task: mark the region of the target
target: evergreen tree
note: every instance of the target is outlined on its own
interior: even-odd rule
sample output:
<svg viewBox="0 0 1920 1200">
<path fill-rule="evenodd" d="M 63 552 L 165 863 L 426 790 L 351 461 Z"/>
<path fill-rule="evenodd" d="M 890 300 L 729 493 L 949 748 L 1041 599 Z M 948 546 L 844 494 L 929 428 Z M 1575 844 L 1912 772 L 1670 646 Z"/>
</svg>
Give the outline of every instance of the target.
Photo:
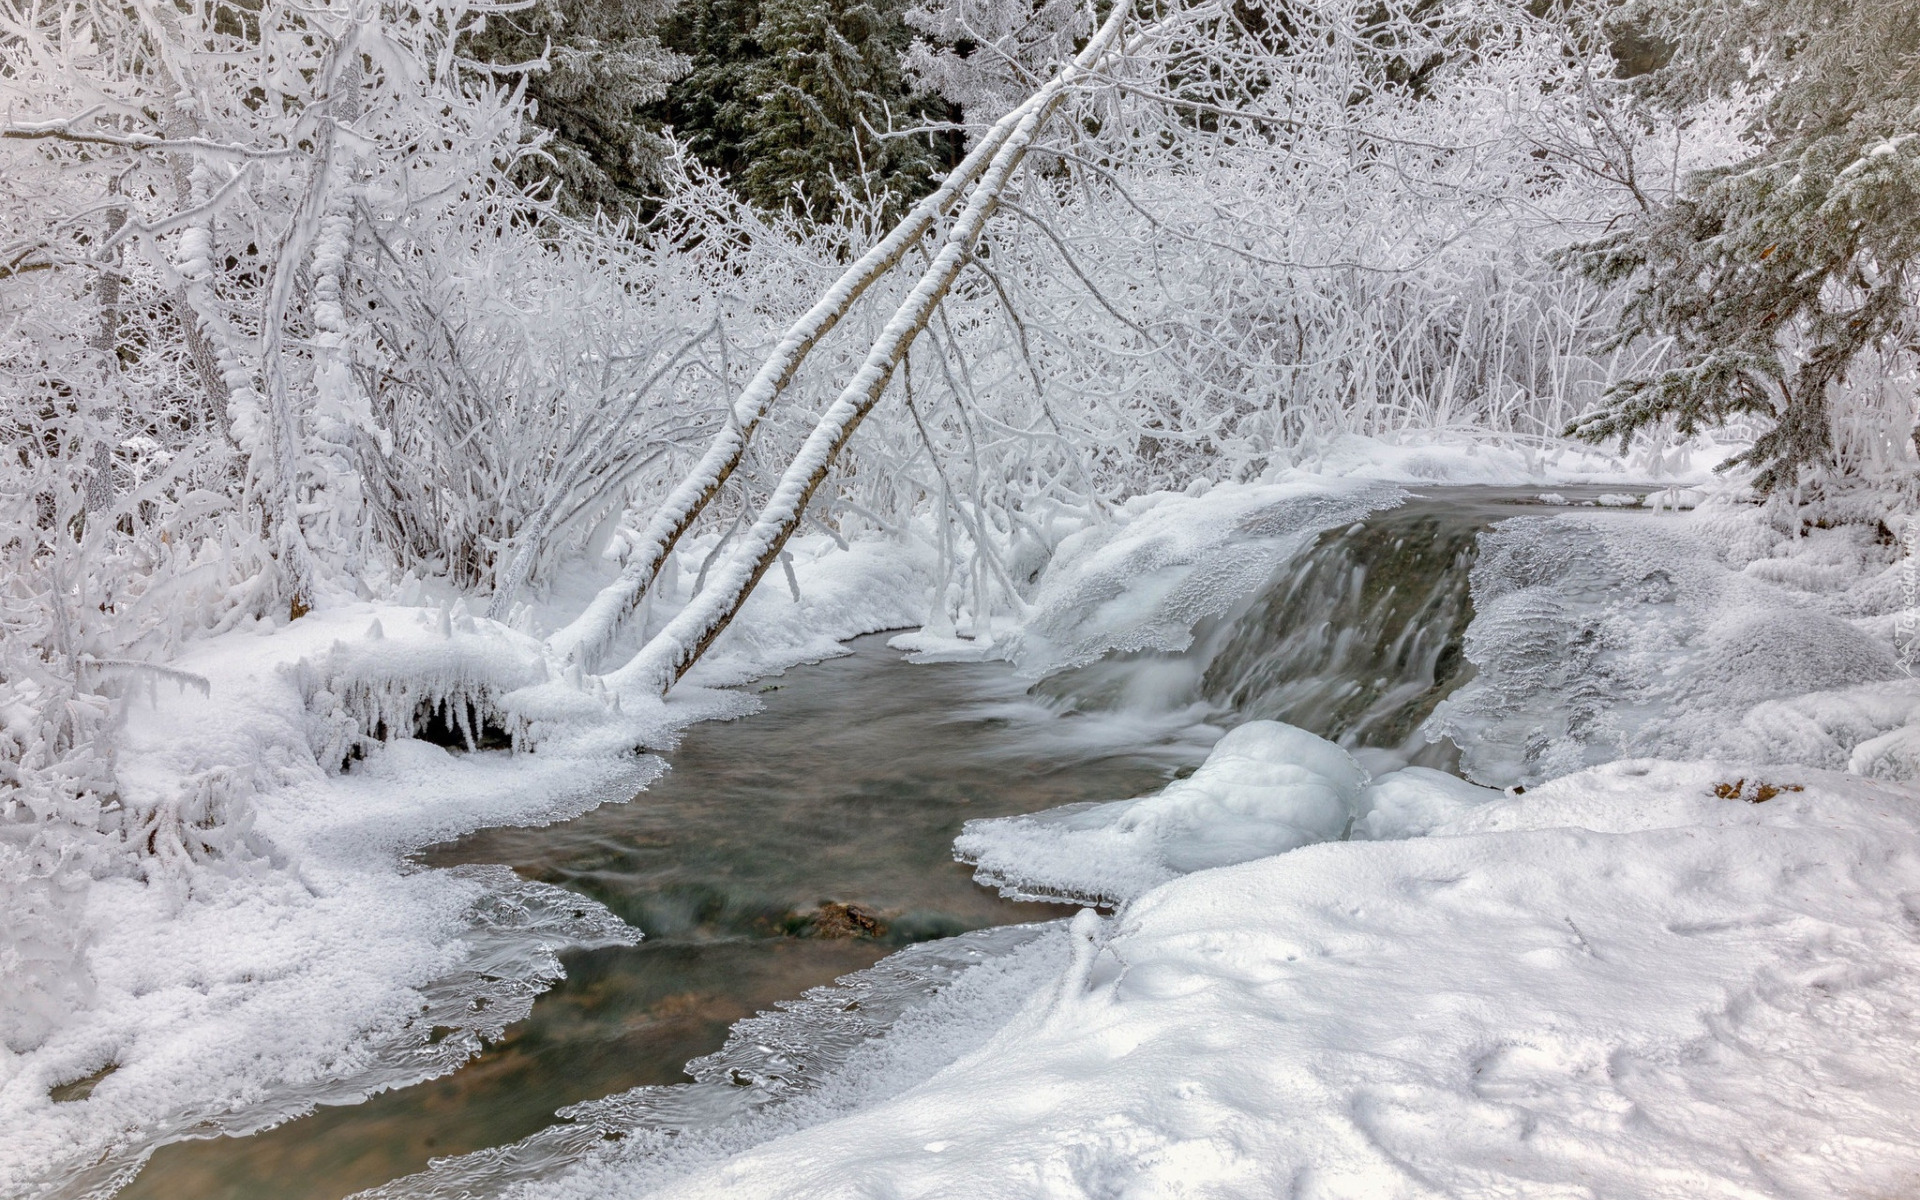
<svg viewBox="0 0 1920 1200">
<path fill-rule="evenodd" d="M 545 180 L 555 188 L 562 207 L 577 214 L 628 208 L 652 188 L 665 143 L 643 114 L 689 66 L 687 59 L 662 47 L 656 30 L 673 0 L 539 0 L 524 11 L 492 16 L 464 48 L 478 60 L 506 68 L 546 58 L 547 66 L 527 76 L 527 93 L 535 102 L 535 121 L 553 134 L 546 147 L 547 161 L 529 160 L 518 168 L 523 181 Z"/>
<path fill-rule="evenodd" d="M 1635 281 L 1615 344 L 1649 335 L 1674 338 L 1675 360 L 1663 371 L 1617 384 L 1604 405 L 1568 430 L 1591 440 L 1626 439 L 1643 426 L 1671 417 L 1684 435 L 1744 413 L 1774 421 L 1753 447 L 1725 465 L 1752 464 L 1762 493 L 1794 485 L 1804 468 L 1833 461 L 1828 391 L 1863 351 L 1910 335 L 1914 300 L 1912 266 L 1920 248 L 1920 10 L 1909 0 L 1780 0 L 1732 6 L 1695 0 L 1676 8 L 1643 2 L 1629 18 L 1675 51 L 1671 59 L 1639 81 L 1651 103 L 1684 104 L 1712 95 L 1757 88 L 1768 97 L 1750 132 L 1758 151 L 1731 166 L 1699 173 L 1671 203 L 1650 206 L 1621 230 L 1575 250 L 1577 264 L 1601 281 Z"/>
<path fill-rule="evenodd" d="M 743 148 L 750 136 L 757 107 L 749 75 L 764 54 L 754 36 L 761 22 L 761 0 L 684 0 L 662 25 L 662 42 L 689 60 L 691 70 L 669 88 L 664 100 L 648 112 L 655 125 L 670 126 L 698 160 L 732 178 L 744 167 Z"/>
<path fill-rule="evenodd" d="M 949 117 L 946 105 L 914 90 L 901 70 L 901 55 L 910 40 L 899 0 L 690 0 L 666 25 L 666 44 L 690 56 L 692 68 L 654 111 L 704 163 L 727 172 L 742 195 L 765 208 L 798 207 L 823 219 L 837 210 L 842 187 L 856 195 L 888 198 L 890 214 L 925 193 L 955 148 L 946 136 L 881 137 L 891 127 L 904 129 Z"/>
</svg>

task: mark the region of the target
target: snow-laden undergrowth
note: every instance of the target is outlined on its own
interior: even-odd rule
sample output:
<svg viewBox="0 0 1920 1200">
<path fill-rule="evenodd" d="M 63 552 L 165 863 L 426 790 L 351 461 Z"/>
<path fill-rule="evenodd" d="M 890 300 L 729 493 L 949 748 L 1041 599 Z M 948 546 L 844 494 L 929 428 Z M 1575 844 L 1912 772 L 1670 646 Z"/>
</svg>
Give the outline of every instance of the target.
<svg viewBox="0 0 1920 1200">
<path fill-rule="evenodd" d="M 0 1005 L 8 1030 L 39 1020 L 39 1038 L 21 1051 L 0 1047 L 0 1194 L 81 1196 L 113 1184 L 158 1144 L 183 1136 L 247 1132 L 311 1109 L 455 1070 L 560 976 L 557 949 L 631 942 L 641 935 L 591 900 L 496 869 L 421 870 L 406 863 L 410 851 L 490 825 L 547 823 L 633 796 L 665 766 L 645 750 L 670 748 L 687 722 L 753 711 L 750 698 L 714 688 L 838 652 L 841 640 L 923 616 L 928 579 L 911 552 L 815 537 L 796 548 L 797 599 L 783 584 L 753 598 L 746 622 L 673 698 L 605 695 L 555 676 L 535 635 L 469 614 L 461 601 L 341 604 L 281 625 L 263 620 L 196 643 L 172 665 L 181 680 L 144 687 L 127 704 L 117 769 L 125 803 L 175 818 L 186 835 L 221 839 L 165 875 L 109 875 L 72 894 L 61 926 L 66 958 L 41 957 L 42 975 L 10 971 Z M 0 952 L 26 958 L 39 929 L 0 925 Z M 491 726 L 521 748 L 467 752 Z M 413 737 L 432 732 L 450 748 Z"/>
</svg>

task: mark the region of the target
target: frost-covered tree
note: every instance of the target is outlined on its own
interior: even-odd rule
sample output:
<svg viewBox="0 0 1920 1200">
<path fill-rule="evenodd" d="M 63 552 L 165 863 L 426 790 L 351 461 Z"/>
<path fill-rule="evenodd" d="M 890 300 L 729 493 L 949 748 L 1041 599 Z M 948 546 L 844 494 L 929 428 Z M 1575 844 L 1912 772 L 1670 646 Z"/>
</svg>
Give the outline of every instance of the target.
<svg viewBox="0 0 1920 1200">
<path fill-rule="evenodd" d="M 922 0 L 906 12 L 904 21 L 918 33 L 903 58 L 910 75 L 924 88 L 934 91 L 965 112 L 985 117 L 1011 108 L 1041 83 L 1050 64 L 1071 56 L 1076 37 L 1084 38 L 1090 30 L 1088 9 L 1069 0 Z"/>
<path fill-rule="evenodd" d="M 539 155 L 522 160 L 515 175 L 525 181 L 550 183 L 563 209 L 585 215 L 599 208 L 619 212 L 660 188 L 663 157 L 670 151 L 644 114 L 688 68 L 687 58 L 663 48 L 656 32 L 671 0 L 539 0 L 533 5 L 492 14 L 467 40 L 464 49 L 478 59 L 507 69 L 527 69 L 526 89 L 535 122 L 552 133 Z"/>
<path fill-rule="evenodd" d="M 754 35 L 760 23 L 760 0 L 685 0 L 662 23 L 663 42 L 688 59 L 689 71 L 669 87 L 666 98 L 652 109 L 651 118 L 672 128 L 676 137 L 707 167 L 731 176 L 742 166 L 741 146 L 746 142 L 756 105 L 747 77 L 762 53 Z"/>
<path fill-rule="evenodd" d="M 1617 383 L 1604 404 L 1569 427 L 1589 439 L 1627 438 L 1643 427 L 1670 419 L 1683 434 L 1744 415 L 1759 418 L 1764 429 L 1751 448 L 1728 463 L 1756 467 L 1755 486 L 1763 492 L 1794 485 L 1807 469 L 1835 466 L 1832 393 L 1874 348 L 1913 342 L 1914 265 L 1920 254 L 1920 10 L 1905 0 L 1771 0 L 1767 3 L 1643 5 L 1627 15 L 1675 49 L 1668 63 L 1642 80 L 1648 103 L 1676 106 L 1734 93 L 1760 98 L 1746 153 L 1730 164 L 1699 172 L 1670 200 L 1651 199 L 1617 230 L 1582 247 L 1576 260 L 1596 280 L 1633 283 L 1615 344 L 1671 338 L 1672 353 L 1665 367 Z"/>
<path fill-rule="evenodd" d="M 1030 169 L 984 174 L 954 211 L 904 223 L 927 249 L 883 255 L 895 274 L 845 279 L 820 297 L 839 329 L 825 338 L 814 321 L 797 323 L 737 400 L 735 421 L 649 520 L 625 571 L 553 645 L 564 656 L 594 667 L 614 628 L 641 602 L 667 545 L 702 522 L 725 550 L 699 598 L 608 684 L 668 680 L 700 653 L 812 506 L 838 521 L 924 540 L 944 571 L 928 624 L 983 633 L 993 610 L 1019 612 L 1051 548 L 1129 495 L 1225 477 L 1243 481 L 1315 454 L 1342 435 L 1499 437 L 1539 447 L 1600 394 L 1614 365 L 1586 351 L 1612 311 L 1604 289 L 1553 270 L 1547 253 L 1619 215 L 1633 192 L 1606 157 L 1621 150 L 1586 86 L 1605 47 L 1589 51 L 1525 6 L 1352 5 L 1301 6 L 1284 30 L 1215 6 L 1149 14 L 1066 91 L 1059 116 L 1020 148 Z M 1064 29 L 1032 34 L 1019 9 L 929 8 L 920 19 L 948 34 L 1000 30 L 994 49 L 927 42 L 920 53 L 978 100 L 971 112 L 1059 69 L 1058 46 L 1089 45 Z M 1673 128 L 1627 130 L 1626 145 L 1684 163 Z M 779 415 L 828 412 L 798 448 L 788 427 L 766 445 Z M 974 150 L 994 153 L 1002 125 L 973 120 Z M 744 479 L 745 503 L 700 515 Z"/>
<path fill-rule="evenodd" d="M 208 858 L 257 863 L 244 816 L 257 764 L 213 763 L 187 777 L 128 786 L 115 767 L 118 714 L 134 688 L 200 685 L 166 665 L 191 638 L 300 619 L 309 608 L 389 592 L 410 572 L 469 587 L 538 582 L 558 552 L 577 549 L 687 441 L 706 434 L 718 268 L 682 246 L 731 221 L 723 193 L 669 157 L 665 222 L 649 242 L 565 219 L 513 182 L 513 165 L 539 146 L 517 75 L 476 63 L 462 43 L 508 5 L 398 1 L 324 4 L 213 0 L 163 4 L 0 2 L 0 535 L 0 944 L 0 1025 L 28 1040 L 84 986 L 69 916 L 93 874 L 128 871 L 167 886 L 187 884 Z"/>
</svg>

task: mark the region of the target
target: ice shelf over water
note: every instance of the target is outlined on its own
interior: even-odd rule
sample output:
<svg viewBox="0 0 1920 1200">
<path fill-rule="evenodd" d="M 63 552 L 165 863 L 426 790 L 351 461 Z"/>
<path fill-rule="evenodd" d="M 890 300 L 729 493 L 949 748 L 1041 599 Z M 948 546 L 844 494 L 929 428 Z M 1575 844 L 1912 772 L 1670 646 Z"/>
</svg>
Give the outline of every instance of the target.
<svg viewBox="0 0 1920 1200">
<path fill-rule="evenodd" d="M 1091 903 L 1126 902 L 1180 875 L 1279 854 L 1311 844 L 1342 839 L 1357 827 L 1365 837 L 1383 839 L 1424 833 L 1468 808 L 1501 795 L 1435 771 L 1415 767 L 1388 774 L 1376 782 L 1338 745 L 1295 727 L 1272 721 L 1252 721 L 1227 732 L 1195 774 L 1151 796 L 1102 804 L 1074 805 L 1030 815 L 969 822 L 955 845 L 958 856 L 976 865 L 980 882 L 1020 896 L 1069 898 Z"/>
</svg>

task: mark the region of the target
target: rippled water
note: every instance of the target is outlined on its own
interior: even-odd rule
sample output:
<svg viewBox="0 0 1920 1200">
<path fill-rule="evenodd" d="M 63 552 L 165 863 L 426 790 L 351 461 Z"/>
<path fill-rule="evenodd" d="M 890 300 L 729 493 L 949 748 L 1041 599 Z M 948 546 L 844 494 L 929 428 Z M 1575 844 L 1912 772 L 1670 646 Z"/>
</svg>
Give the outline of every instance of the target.
<svg viewBox="0 0 1920 1200">
<path fill-rule="evenodd" d="M 740 721 L 695 726 L 669 758 L 674 770 L 636 798 L 544 829 L 491 829 L 421 855 L 430 867 L 493 862 L 598 899 L 647 934 L 641 945 L 566 955 L 567 979 L 535 1003 L 532 1016 L 452 1076 L 313 1114 L 254 1136 L 164 1146 L 122 1195 L 130 1200 L 332 1200 L 424 1168 L 428 1159 L 510 1142 L 551 1124 L 556 1108 L 642 1085 L 681 1082 L 687 1061 L 719 1049 L 732 1023 L 876 961 L 899 946 L 988 926 L 1033 921 L 1072 910 L 1011 903 L 972 883 L 969 870 L 952 860 L 951 843 L 964 820 L 1148 792 L 1204 754 L 1206 730 L 1186 742 L 1170 728 L 1059 716 L 1029 700 L 1004 664 L 908 665 L 878 637 L 859 640 L 850 656 L 795 669 L 764 684 L 765 711 Z"/>
</svg>

